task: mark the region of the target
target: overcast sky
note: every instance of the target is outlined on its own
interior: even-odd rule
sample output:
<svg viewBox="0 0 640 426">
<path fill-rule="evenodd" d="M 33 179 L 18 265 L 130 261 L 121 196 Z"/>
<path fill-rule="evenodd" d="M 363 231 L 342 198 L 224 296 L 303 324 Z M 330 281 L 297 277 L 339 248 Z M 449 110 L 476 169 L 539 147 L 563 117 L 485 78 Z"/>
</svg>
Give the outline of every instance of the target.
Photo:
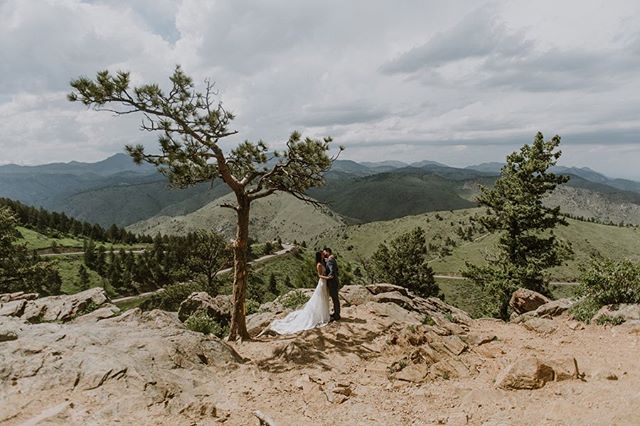
<svg viewBox="0 0 640 426">
<path fill-rule="evenodd" d="M 154 136 L 138 131 L 139 117 L 115 117 L 105 112 L 94 112 L 65 100 L 70 79 L 103 69 L 131 71 L 135 82 L 164 82 L 178 63 L 199 82 L 208 77 L 215 81 L 224 105 L 237 114 L 238 141 L 263 139 L 277 149 L 294 128 L 312 136 L 330 135 L 347 148 L 343 158 L 364 161 L 392 159 L 410 161 L 429 159 L 457 166 L 504 159 L 505 155 L 532 139 L 536 131 L 563 136 L 563 165 L 588 166 L 612 176 L 640 178 L 640 2 L 611 0 L 493 1 L 418 0 L 374 1 L 227 0 L 223 1 L 117 0 L 0 0 L 0 163 L 37 164 L 56 161 L 96 161 L 121 151 L 124 143 L 156 144 Z"/>
</svg>

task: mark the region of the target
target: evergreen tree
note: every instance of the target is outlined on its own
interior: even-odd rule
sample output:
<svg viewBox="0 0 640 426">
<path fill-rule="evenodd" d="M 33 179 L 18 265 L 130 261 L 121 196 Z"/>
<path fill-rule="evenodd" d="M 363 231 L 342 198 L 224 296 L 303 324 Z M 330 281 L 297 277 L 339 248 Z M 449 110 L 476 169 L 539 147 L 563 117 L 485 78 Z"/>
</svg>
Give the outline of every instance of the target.
<svg viewBox="0 0 640 426">
<path fill-rule="evenodd" d="M 18 243 L 17 219 L 9 207 L 0 207 L 0 293 L 21 291 L 30 292 L 37 292 L 43 295 L 59 294 L 61 285 L 61 279 L 57 271 L 48 264 L 40 262 L 39 257 L 27 249 L 26 245 Z"/>
<path fill-rule="evenodd" d="M 504 319 L 508 319 L 508 302 L 513 292 L 521 286 L 548 295 L 547 281 L 544 275 L 546 269 L 561 265 L 571 254 L 571 247 L 557 238 L 552 230 L 559 225 L 567 225 L 565 218 L 561 216 L 559 207 L 551 208 L 544 206 L 543 199 L 559 185 L 567 182 L 569 177 L 548 172 L 561 156 L 559 135 L 545 142 L 542 134 L 538 132 L 532 145 L 527 144 L 507 157 L 507 162 L 493 188 L 482 187 L 477 202 L 487 208 L 485 215 L 479 218 L 480 223 L 489 231 L 499 233 L 498 247 L 493 256 L 487 259 L 487 265 L 473 265 L 468 262 L 464 275 L 483 288 L 490 312 Z"/>
<path fill-rule="evenodd" d="M 307 190 L 324 182 L 324 174 L 331 167 L 332 161 L 327 154 L 332 139 L 303 139 L 298 132 L 293 132 L 286 143 L 286 151 L 271 155 L 265 142 L 252 143 L 247 140 L 228 152 L 221 147 L 220 140 L 238 132 L 228 129 L 234 116 L 219 103 L 215 104 L 213 87 L 208 81 L 204 92 L 197 91 L 190 78 L 178 66 L 171 78 L 171 90 L 164 93 L 156 83 L 131 88 L 129 72 L 119 72 L 113 75 L 106 71 L 99 72 L 95 80 L 82 77 L 70 83 L 74 90 L 68 97 L 70 101 L 80 101 L 97 109 L 106 107 L 120 115 L 138 112 L 144 113 L 143 130 L 162 133 L 159 139 L 160 154 L 146 154 L 143 145 L 126 147 L 136 163 L 147 162 L 156 166 L 175 186 L 184 187 L 221 178 L 235 196 L 234 202 L 221 205 L 236 212 L 236 237 L 233 245 L 234 261 L 233 304 L 229 339 L 248 339 L 245 316 L 245 303 L 248 278 L 248 248 L 250 209 L 252 202 L 278 192 L 286 192 L 309 203 L 318 203 L 306 195 Z"/>
<path fill-rule="evenodd" d="M 432 269 L 427 262 L 427 247 L 424 229 L 417 227 L 411 231 L 401 235 L 387 244 L 381 243 L 371 259 L 374 272 L 377 279 L 404 287 L 423 297 L 440 296 L 440 291 L 435 281 Z"/>
<path fill-rule="evenodd" d="M 78 272 L 79 288 L 82 290 L 87 290 L 90 286 L 90 279 L 89 274 L 85 265 L 80 265 L 80 267 Z"/>
<path fill-rule="evenodd" d="M 274 273 L 271 273 L 269 277 L 269 290 L 272 294 L 276 295 L 278 294 L 277 287 L 277 280 Z"/>
<path fill-rule="evenodd" d="M 202 275 L 205 279 L 207 284 L 207 291 L 217 294 L 217 289 L 215 283 L 217 273 L 222 269 L 228 265 L 232 257 L 230 248 L 227 242 L 223 236 L 214 232 L 204 231 L 199 231 L 192 236 L 194 241 L 186 260 L 189 271 Z"/>
</svg>

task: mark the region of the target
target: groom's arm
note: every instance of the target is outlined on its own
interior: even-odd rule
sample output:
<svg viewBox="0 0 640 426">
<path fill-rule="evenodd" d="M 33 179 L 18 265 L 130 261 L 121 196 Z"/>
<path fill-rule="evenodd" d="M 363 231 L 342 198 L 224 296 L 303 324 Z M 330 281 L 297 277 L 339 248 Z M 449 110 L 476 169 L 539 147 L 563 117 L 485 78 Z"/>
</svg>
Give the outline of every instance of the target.
<svg viewBox="0 0 640 426">
<path fill-rule="evenodd" d="M 337 265 L 335 261 L 336 260 L 330 259 L 327 263 L 328 276 L 332 279 L 335 277 L 335 269 Z"/>
</svg>

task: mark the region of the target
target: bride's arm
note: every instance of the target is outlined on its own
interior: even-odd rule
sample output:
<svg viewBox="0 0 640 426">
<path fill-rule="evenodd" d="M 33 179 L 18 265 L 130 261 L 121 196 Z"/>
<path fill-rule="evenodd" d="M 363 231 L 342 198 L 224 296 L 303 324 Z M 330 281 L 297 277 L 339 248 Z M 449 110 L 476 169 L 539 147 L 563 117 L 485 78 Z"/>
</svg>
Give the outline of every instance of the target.
<svg viewBox="0 0 640 426">
<path fill-rule="evenodd" d="M 319 262 L 316 266 L 319 278 L 325 279 L 329 279 L 329 277 L 324 275 L 324 268 Z"/>
</svg>

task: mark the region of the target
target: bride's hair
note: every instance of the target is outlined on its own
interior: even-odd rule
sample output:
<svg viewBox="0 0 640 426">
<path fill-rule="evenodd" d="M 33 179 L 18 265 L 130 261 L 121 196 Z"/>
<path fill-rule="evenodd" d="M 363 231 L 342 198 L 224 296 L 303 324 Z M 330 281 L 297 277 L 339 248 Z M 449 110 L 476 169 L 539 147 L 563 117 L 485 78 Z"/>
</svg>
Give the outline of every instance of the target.
<svg viewBox="0 0 640 426">
<path fill-rule="evenodd" d="M 322 263 L 323 261 L 322 251 L 317 251 L 315 254 L 315 258 L 316 264 L 318 263 Z"/>
</svg>

